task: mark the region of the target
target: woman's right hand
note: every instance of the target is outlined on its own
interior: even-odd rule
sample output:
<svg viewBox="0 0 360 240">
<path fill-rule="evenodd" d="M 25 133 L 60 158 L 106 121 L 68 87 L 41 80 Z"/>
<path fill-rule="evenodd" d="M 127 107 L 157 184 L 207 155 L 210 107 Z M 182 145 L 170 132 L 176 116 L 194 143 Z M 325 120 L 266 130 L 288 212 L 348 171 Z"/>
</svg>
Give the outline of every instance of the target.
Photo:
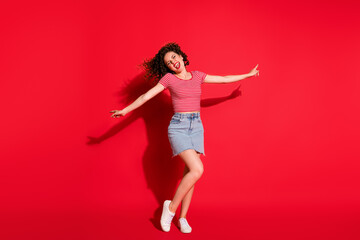
<svg viewBox="0 0 360 240">
<path fill-rule="evenodd" d="M 126 114 L 124 110 L 113 110 L 109 112 L 114 114 L 111 115 L 112 118 L 119 118 L 121 116 L 125 116 Z"/>
</svg>

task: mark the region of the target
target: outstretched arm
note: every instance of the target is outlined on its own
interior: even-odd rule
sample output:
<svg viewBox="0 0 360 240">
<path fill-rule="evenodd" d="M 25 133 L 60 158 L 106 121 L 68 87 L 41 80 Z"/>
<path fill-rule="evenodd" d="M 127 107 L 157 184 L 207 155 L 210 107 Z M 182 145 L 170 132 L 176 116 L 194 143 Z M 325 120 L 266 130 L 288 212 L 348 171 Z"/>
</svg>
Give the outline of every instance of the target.
<svg viewBox="0 0 360 240">
<path fill-rule="evenodd" d="M 152 98 L 165 89 L 163 85 L 159 83 L 157 85 L 152 88 L 144 94 L 143 94 L 139 97 L 132 103 L 123 109 L 121 110 L 114 110 L 110 111 L 110 113 L 114 113 L 110 117 L 117 118 L 121 116 L 124 116 L 131 111 L 139 107 Z"/>
<path fill-rule="evenodd" d="M 207 75 L 204 80 L 205 83 L 229 83 L 234 82 L 248 78 L 254 76 L 259 76 L 259 70 L 257 70 L 258 65 L 256 65 L 249 73 L 240 75 L 235 75 L 221 76 Z"/>
</svg>

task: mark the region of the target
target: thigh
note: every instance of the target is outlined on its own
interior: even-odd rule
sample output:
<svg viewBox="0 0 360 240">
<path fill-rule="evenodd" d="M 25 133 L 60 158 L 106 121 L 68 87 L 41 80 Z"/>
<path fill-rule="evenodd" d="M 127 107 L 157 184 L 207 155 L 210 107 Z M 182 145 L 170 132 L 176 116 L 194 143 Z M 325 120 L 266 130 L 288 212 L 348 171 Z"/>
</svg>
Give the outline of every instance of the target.
<svg viewBox="0 0 360 240">
<path fill-rule="evenodd" d="M 188 170 L 203 168 L 203 166 L 202 162 L 200 158 L 200 154 L 199 154 L 193 149 L 189 149 L 180 153 L 179 155 L 184 162 Z"/>
</svg>

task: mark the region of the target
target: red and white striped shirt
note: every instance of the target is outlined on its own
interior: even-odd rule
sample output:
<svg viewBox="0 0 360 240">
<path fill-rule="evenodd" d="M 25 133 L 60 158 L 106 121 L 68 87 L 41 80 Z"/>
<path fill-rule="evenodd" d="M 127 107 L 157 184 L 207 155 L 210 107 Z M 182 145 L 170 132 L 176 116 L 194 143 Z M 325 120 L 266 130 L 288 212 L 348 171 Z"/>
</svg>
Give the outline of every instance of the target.
<svg viewBox="0 0 360 240">
<path fill-rule="evenodd" d="M 205 78 L 207 74 L 199 71 L 191 71 L 192 78 L 188 80 L 181 79 L 170 73 L 168 73 L 161 78 L 159 82 L 161 84 L 166 88 L 164 89 L 169 89 L 171 95 L 174 112 L 187 112 L 200 111 L 201 84 L 203 83 Z"/>
</svg>

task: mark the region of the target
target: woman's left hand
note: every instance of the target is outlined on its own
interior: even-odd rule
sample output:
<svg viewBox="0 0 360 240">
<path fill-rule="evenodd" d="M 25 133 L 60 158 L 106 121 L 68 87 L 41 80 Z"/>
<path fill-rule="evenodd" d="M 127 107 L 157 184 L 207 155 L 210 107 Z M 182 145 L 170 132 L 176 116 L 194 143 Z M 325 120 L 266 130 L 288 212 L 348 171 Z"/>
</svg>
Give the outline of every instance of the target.
<svg viewBox="0 0 360 240">
<path fill-rule="evenodd" d="M 249 72 L 249 76 L 259 76 L 259 70 L 257 70 L 258 64 L 254 67 L 256 68 L 254 68 Z"/>
</svg>

